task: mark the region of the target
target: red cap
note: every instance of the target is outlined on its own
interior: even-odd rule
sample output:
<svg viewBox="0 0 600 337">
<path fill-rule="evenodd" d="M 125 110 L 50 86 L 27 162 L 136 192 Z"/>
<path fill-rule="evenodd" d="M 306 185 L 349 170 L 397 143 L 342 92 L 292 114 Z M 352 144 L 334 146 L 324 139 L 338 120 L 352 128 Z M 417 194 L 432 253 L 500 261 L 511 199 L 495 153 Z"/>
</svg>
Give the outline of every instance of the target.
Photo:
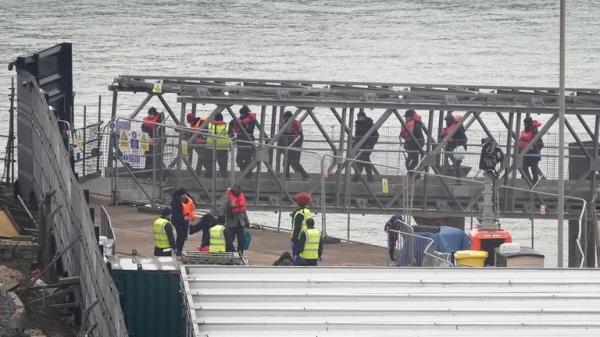
<svg viewBox="0 0 600 337">
<path fill-rule="evenodd" d="M 300 192 L 295 195 L 295 199 L 296 203 L 300 206 L 306 206 L 312 203 L 312 199 L 310 193 L 306 192 Z"/>
</svg>

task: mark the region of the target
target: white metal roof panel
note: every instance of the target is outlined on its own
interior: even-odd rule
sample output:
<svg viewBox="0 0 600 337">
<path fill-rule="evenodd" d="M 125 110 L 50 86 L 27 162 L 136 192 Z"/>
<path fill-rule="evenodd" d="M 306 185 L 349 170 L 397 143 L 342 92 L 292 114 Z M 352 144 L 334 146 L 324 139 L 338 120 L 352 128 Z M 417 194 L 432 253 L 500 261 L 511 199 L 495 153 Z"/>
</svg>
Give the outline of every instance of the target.
<svg viewBox="0 0 600 337">
<path fill-rule="evenodd" d="M 600 336 L 600 270 L 459 268 L 442 269 L 362 268 L 332 267 L 328 268 L 240 267 L 182 266 L 182 275 L 188 307 L 188 318 L 191 336 L 399 336 L 497 336 L 506 334 L 511 336 Z"/>
</svg>

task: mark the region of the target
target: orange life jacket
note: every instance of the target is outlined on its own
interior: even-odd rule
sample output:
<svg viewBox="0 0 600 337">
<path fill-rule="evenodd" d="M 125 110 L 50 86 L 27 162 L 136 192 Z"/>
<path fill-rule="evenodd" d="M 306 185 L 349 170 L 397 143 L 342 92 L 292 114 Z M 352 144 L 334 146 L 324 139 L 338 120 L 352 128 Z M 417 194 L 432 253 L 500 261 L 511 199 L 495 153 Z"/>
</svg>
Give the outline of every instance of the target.
<svg viewBox="0 0 600 337">
<path fill-rule="evenodd" d="M 160 123 L 160 114 L 156 113 L 155 114 L 151 114 L 144 117 L 143 121 L 142 128 L 147 129 L 154 131 L 157 127 L 157 123 Z"/>
<path fill-rule="evenodd" d="M 248 125 L 252 123 L 256 118 L 256 114 L 252 113 L 250 113 L 244 117 L 239 119 L 242 125 Z M 235 123 L 234 128 L 234 132 L 237 134 L 242 133 L 240 126 L 238 123 Z"/>
<path fill-rule="evenodd" d="M 462 117 L 459 115 L 455 115 L 454 118 L 453 122 L 442 130 L 442 138 L 446 138 L 453 130 L 455 128 Z"/>
<path fill-rule="evenodd" d="M 537 132 L 537 128 L 542 125 L 540 121 L 535 120 L 531 123 L 533 127 L 529 131 L 525 130 L 521 131 L 520 136 L 518 143 L 518 147 L 519 151 L 523 151 L 532 140 Z"/>
<path fill-rule="evenodd" d="M 193 200 L 190 196 L 186 194 L 185 196 L 187 197 L 186 201 L 182 201 L 181 203 L 184 217 L 190 221 L 191 221 L 195 218 L 196 214 L 196 206 Z"/>
<path fill-rule="evenodd" d="M 421 121 L 421 116 L 415 113 L 414 117 L 410 117 L 406 119 L 406 128 L 403 127 L 401 130 L 400 137 L 406 141 L 410 140 L 410 134 L 414 134 L 414 130 L 415 124 L 417 121 Z"/>
<path fill-rule="evenodd" d="M 245 212 L 246 210 L 246 204 L 245 195 L 241 192 L 240 195 L 236 197 L 229 189 L 227 192 L 228 197 L 231 202 L 231 209 L 234 214 L 240 214 Z"/>
<path fill-rule="evenodd" d="M 200 129 L 205 120 L 205 118 L 200 117 L 196 119 L 196 120 L 192 125 L 192 129 L 196 130 Z M 197 144 L 203 144 L 205 143 L 205 139 L 202 135 L 198 135 L 195 140 L 194 143 Z"/>
</svg>

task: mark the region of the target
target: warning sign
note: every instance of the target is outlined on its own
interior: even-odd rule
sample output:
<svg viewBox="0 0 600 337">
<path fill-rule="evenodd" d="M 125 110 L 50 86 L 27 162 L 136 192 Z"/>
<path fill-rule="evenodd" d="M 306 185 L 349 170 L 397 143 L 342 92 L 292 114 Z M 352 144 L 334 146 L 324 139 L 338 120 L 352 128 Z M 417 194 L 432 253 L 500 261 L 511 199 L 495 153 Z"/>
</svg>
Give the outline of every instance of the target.
<svg viewBox="0 0 600 337">
<path fill-rule="evenodd" d="M 142 151 L 149 151 L 149 137 L 147 133 L 143 132 L 141 133 L 140 146 L 140 147 Z"/>
<path fill-rule="evenodd" d="M 187 156 L 188 154 L 188 146 L 187 141 L 182 141 L 181 146 L 181 153 L 183 156 Z"/>
<path fill-rule="evenodd" d="M 78 132 L 74 133 L 74 147 L 77 149 L 82 149 L 83 147 L 83 138 L 81 132 Z"/>
<path fill-rule="evenodd" d="M 119 142 L 119 147 L 123 150 L 129 149 L 129 136 L 128 131 L 124 130 L 122 130 L 120 135 Z"/>
<path fill-rule="evenodd" d="M 387 178 L 383 178 L 382 181 L 382 193 L 389 194 L 389 183 Z"/>
<path fill-rule="evenodd" d="M 132 149 L 139 149 L 139 140 L 136 132 L 134 131 L 131 132 L 130 144 Z"/>
</svg>

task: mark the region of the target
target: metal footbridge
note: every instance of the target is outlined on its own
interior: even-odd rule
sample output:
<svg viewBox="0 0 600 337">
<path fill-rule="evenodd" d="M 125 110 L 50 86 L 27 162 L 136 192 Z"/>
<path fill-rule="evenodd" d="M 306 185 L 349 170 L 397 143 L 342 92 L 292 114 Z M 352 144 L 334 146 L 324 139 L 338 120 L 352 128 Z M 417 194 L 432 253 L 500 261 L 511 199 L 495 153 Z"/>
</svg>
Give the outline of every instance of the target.
<svg viewBox="0 0 600 337">
<path fill-rule="evenodd" d="M 254 209 L 274 211 L 294 209 L 293 194 L 300 191 L 311 191 L 314 197 L 313 208 L 322 213 L 392 214 L 407 213 L 417 217 L 478 217 L 485 178 L 478 168 L 482 137 L 494 140 L 505 154 L 494 194 L 500 216 L 507 218 L 553 219 L 557 217 L 557 179 L 558 147 L 554 127 L 558 119 L 558 88 L 392 83 L 303 81 L 286 81 L 261 79 L 141 76 L 118 76 L 109 87 L 112 92 L 112 119 L 115 123 L 108 151 L 110 158 L 106 172 L 111 178 L 113 201 L 160 204 L 168 202 L 172 190 L 183 187 L 195 193 L 201 205 L 217 210 L 225 188 L 234 183 L 240 183 Z M 565 189 L 565 217 L 575 224 L 584 219 L 586 237 L 591 241 L 595 236 L 596 195 L 598 188 L 598 136 L 600 132 L 600 93 L 598 88 L 567 88 L 566 106 L 569 174 Z M 212 178 L 197 170 L 197 154 L 193 139 L 206 132 L 206 123 L 198 130 L 192 130 L 184 122 L 188 113 L 205 117 L 209 123 L 217 113 L 223 113 L 226 121 L 238 119 L 237 109 L 247 104 L 257 116 L 254 142 L 245 145 L 253 148 L 252 163 L 242 171 L 234 164 L 240 141 L 234 143 L 229 150 L 228 178 L 222 178 L 213 159 Z M 459 123 L 466 128 L 469 141 L 460 179 L 454 178 L 452 168 L 446 164 L 444 148 L 449 136 L 442 138 L 443 117 L 450 111 L 463 116 Z M 522 163 L 529 146 L 522 152 L 516 147 L 524 119 L 528 114 L 544 123 L 531 144 L 542 138 L 545 144 L 540 161 L 541 180 L 535 184 L 523 176 Z M 139 132 L 142 117 L 138 114 L 153 104 L 165 112 L 166 120 L 155 137 L 156 146 L 149 152 L 136 152 L 129 146 L 120 149 L 124 133 Z M 401 127 L 406 127 L 405 109 L 414 109 L 422 116 L 425 140 L 415 172 L 407 172 L 404 164 L 407 153 L 398 137 Z M 311 176 L 305 181 L 297 174 L 286 180 L 284 168 L 290 149 L 278 146 L 282 131 L 292 123 L 292 119 L 302 121 L 305 136 L 300 162 Z M 361 148 L 376 129 L 381 136 L 371 155 L 375 175 L 371 182 L 363 174 L 357 182 L 353 178 Z M 360 139 L 356 139 L 354 127 L 357 115 L 361 110 L 374 120 L 374 124 Z M 284 111 L 291 111 L 293 117 L 285 123 L 283 116 Z M 146 159 L 154 161 L 153 169 L 143 165 Z M 583 209 L 586 200 L 590 207 Z"/>
</svg>

